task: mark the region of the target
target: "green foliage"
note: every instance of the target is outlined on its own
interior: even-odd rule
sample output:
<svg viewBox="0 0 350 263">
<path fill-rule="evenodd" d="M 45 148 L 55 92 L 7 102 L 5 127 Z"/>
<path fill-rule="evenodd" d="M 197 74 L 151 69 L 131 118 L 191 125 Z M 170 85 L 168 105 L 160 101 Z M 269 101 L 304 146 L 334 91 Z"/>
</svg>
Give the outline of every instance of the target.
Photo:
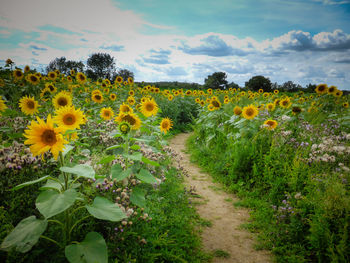
<svg viewBox="0 0 350 263">
<path fill-rule="evenodd" d="M 270 92 L 271 91 L 271 87 L 272 85 L 270 79 L 263 76 L 254 76 L 245 83 L 245 87 L 246 87 L 251 90 L 256 91 L 260 90 L 258 89 L 262 89 L 266 92 Z"/>
<path fill-rule="evenodd" d="M 207 90 L 208 88 L 215 89 L 223 89 L 227 88 L 228 83 L 226 79 L 227 78 L 227 74 L 224 72 L 216 72 L 211 75 L 209 75 L 205 80 L 205 84 L 204 86 Z"/>
</svg>

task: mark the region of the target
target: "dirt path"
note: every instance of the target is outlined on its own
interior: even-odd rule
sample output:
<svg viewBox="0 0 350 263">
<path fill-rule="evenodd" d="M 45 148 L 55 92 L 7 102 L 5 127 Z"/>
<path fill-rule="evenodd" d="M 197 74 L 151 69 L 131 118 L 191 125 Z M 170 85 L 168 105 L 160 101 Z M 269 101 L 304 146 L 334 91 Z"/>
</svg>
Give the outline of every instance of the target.
<svg viewBox="0 0 350 263">
<path fill-rule="evenodd" d="M 229 258 L 215 257 L 213 262 L 257 263 L 264 262 L 272 262 L 271 257 L 267 251 L 258 251 L 254 250 L 254 240 L 252 234 L 240 228 L 241 224 L 246 223 L 249 219 L 248 209 L 236 208 L 232 204 L 238 200 L 234 195 L 228 194 L 221 190 L 220 185 L 212 182 L 211 178 L 208 174 L 201 172 L 199 168 L 190 162 L 190 156 L 185 153 L 185 143 L 190 134 L 186 133 L 182 133 L 174 137 L 170 142 L 170 146 L 178 155 L 179 160 L 189 176 L 184 179 L 188 189 L 190 187 L 195 187 L 195 192 L 201 197 L 192 201 L 198 201 L 197 210 L 201 217 L 212 222 L 212 226 L 203 228 L 202 239 L 205 250 L 210 252 L 221 250 L 228 252 L 230 256 Z"/>
</svg>

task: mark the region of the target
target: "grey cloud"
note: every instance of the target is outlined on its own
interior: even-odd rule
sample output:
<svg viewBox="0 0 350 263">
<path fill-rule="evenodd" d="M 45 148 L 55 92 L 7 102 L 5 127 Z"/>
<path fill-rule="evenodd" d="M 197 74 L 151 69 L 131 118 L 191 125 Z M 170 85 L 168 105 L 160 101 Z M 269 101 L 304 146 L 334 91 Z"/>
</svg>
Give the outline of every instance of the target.
<svg viewBox="0 0 350 263">
<path fill-rule="evenodd" d="M 345 59 L 340 59 L 333 61 L 336 63 L 340 63 L 349 64 L 350 62 L 350 58 L 343 58 Z"/>
<path fill-rule="evenodd" d="M 37 52 L 33 51 L 32 50 L 32 55 L 37 56 L 39 55 Z"/>
<path fill-rule="evenodd" d="M 35 50 L 42 51 L 47 51 L 47 48 L 37 47 L 39 46 L 34 45 L 30 45 L 30 49 L 31 48 Z"/>
<path fill-rule="evenodd" d="M 146 63 L 153 64 L 170 64 L 169 60 L 169 56 L 171 53 L 171 51 L 162 49 L 158 50 L 151 49 L 149 52 L 151 54 L 147 57 L 143 57 L 143 61 Z"/>
<path fill-rule="evenodd" d="M 199 46 L 195 47 L 192 47 L 184 43 L 182 47 L 181 45 L 178 49 L 183 51 L 185 53 L 193 55 L 206 55 L 216 57 L 230 56 L 232 55 L 243 56 L 248 55 L 246 51 L 240 49 L 234 48 L 231 46 L 227 45 L 227 43 L 218 36 L 214 35 L 211 35 L 201 40 L 204 43 Z"/>
</svg>

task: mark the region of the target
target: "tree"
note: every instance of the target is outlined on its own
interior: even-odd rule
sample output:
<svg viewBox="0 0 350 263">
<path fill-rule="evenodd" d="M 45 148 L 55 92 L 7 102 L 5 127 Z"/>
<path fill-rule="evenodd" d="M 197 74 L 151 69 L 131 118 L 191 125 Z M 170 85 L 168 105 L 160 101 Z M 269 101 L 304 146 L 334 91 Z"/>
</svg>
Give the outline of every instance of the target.
<svg viewBox="0 0 350 263">
<path fill-rule="evenodd" d="M 128 81 L 127 80 L 130 76 L 133 80 L 134 78 L 134 73 L 127 69 L 119 69 L 118 71 L 113 78 L 114 81 L 117 76 L 121 76 L 122 77 L 124 81 Z"/>
<path fill-rule="evenodd" d="M 305 93 L 306 92 L 307 92 L 311 93 L 315 91 L 316 87 L 316 85 L 314 84 L 308 83 L 310 84 L 306 85 Z"/>
<path fill-rule="evenodd" d="M 72 69 L 76 71 L 77 72 L 81 72 L 83 71 L 85 66 L 83 62 L 79 61 L 76 61 L 68 60 L 64 57 L 59 57 L 61 58 L 56 58 L 50 62 L 48 66 L 46 67 L 46 71 L 47 73 L 51 71 L 58 70 L 62 73 L 68 75 Z"/>
<path fill-rule="evenodd" d="M 248 82 L 245 82 L 245 86 L 249 89 L 255 91 L 259 91 L 257 90 L 262 89 L 266 92 L 270 92 L 271 90 L 272 85 L 270 79 L 259 75 L 260 76 L 255 76 L 251 78 Z"/>
<path fill-rule="evenodd" d="M 234 89 L 232 88 L 238 89 L 241 87 L 237 84 L 233 82 L 229 83 L 231 84 L 227 84 L 229 85 L 226 87 L 230 88 Z"/>
<path fill-rule="evenodd" d="M 97 80 L 98 78 L 111 80 L 115 73 L 116 69 L 115 64 L 114 57 L 113 57 L 106 53 L 95 53 L 91 55 L 90 56 L 87 61 L 87 68 L 86 75 L 93 80 Z"/>
<path fill-rule="evenodd" d="M 227 77 L 226 73 L 224 72 L 216 72 L 211 75 L 207 75 L 209 76 L 205 79 L 205 85 L 204 83 L 205 88 L 218 89 L 223 89 L 227 88 L 228 83 L 226 79 Z"/>
<path fill-rule="evenodd" d="M 302 86 L 298 84 L 296 84 L 291 81 L 288 81 L 284 83 L 281 88 L 282 88 L 283 91 L 294 92 L 299 90 L 302 89 Z"/>
</svg>

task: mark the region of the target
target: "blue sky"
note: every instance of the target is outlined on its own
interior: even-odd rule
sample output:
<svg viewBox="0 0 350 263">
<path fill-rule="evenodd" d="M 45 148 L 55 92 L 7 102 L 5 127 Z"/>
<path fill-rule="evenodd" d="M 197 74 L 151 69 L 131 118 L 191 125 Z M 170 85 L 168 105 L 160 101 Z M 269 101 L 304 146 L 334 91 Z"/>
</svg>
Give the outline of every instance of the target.
<svg viewBox="0 0 350 263">
<path fill-rule="evenodd" d="M 217 71 L 226 71 L 229 80 L 242 85 L 254 75 L 263 75 L 272 81 L 281 84 L 289 80 L 302 85 L 310 83 L 325 83 L 338 86 L 338 88 L 350 90 L 350 0 L 227 0 L 146 0 L 27 0 L 2 0 L 0 4 L 0 67 L 8 57 L 15 61 L 17 66 L 22 67 L 27 64 L 39 69 L 44 68 L 54 58 L 64 56 L 68 59 L 86 61 L 90 54 L 97 52 L 104 52 L 116 57 L 117 67 L 129 69 L 134 72 L 136 81 L 181 81 L 202 83 L 207 76 Z"/>
</svg>

